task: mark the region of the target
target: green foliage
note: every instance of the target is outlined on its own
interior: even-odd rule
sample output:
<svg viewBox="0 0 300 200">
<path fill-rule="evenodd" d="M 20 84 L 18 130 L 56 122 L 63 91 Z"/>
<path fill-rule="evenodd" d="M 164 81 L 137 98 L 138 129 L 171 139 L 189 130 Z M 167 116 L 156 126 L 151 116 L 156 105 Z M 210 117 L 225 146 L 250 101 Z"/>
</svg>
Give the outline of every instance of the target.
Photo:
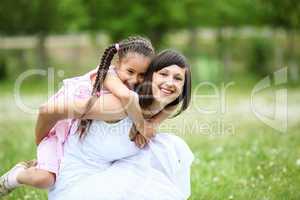
<svg viewBox="0 0 300 200">
<path fill-rule="evenodd" d="M 252 38 L 250 44 L 251 42 L 250 52 L 247 57 L 247 63 L 249 71 L 254 75 L 258 75 L 259 77 L 266 76 L 270 70 L 270 62 L 272 58 L 273 54 L 273 47 L 272 42 L 267 39 L 261 38 Z"/>
<path fill-rule="evenodd" d="M 57 0 L 48 1 L 34 0 L 30 1 L 30 3 L 22 0 L 12 1 L 6 0 L 2 0 L 0 8 L 0 28 L 1 26 L 0 33 L 5 34 L 15 35 L 26 34 L 34 34 L 38 33 L 42 34 L 46 34 L 60 30 L 62 30 L 63 21 L 60 18 L 58 10 L 59 1 Z"/>
<path fill-rule="evenodd" d="M 159 44 L 166 32 L 183 27 L 185 18 L 184 11 L 184 1 L 174 1 L 170 0 L 162 1 L 156 0 L 152 1 L 148 0 L 142 1 L 137 1 L 133 2 L 128 0 L 122 1 L 118 1 L 114 0 L 110 1 L 102 0 L 97 1 L 93 0 L 83 0 L 83 6 L 85 6 L 89 21 L 85 29 L 94 31 L 103 30 L 107 32 L 111 36 L 113 40 L 118 40 L 129 35 L 136 34 L 148 35 L 156 44 Z"/>
<path fill-rule="evenodd" d="M 167 0 L 162 1 L 156 0 L 146 0 L 133 2 L 129 0 L 118 1 L 114 0 L 110 1 L 102 0 L 60 0 L 47 1 L 37 0 L 32 0 L 30 4 L 25 1 L 19 0 L 15 1 L 3 0 L 0 8 L 1 34 L 29 34 L 42 33 L 47 34 L 53 32 L 61 32 L 85 30 L 92 31 L 97 31 L 101 30 L 106 32 L 111 36 L 113 40 L 119 39 L 132 34 L 141 34 L 149 36 L 157 44 L 159 44 L 167 32 L 184 28 L 192 28 L 202 26 L 221 26 L 236 25 L 246 23 L 254 19 L 253 12 L 254 5 L 248 0 L 239 1 L 229 0 L 208 1 L 186 0 L 187 1 Z"/>
<path fill-rule="evenodd" d="M 128 36 L 137 34 L 149 37 L 157 49 L 166 48 L 166 37 L 182 30 L 187 31 L 187 40 L 185 40 L 186 35 L 181 38 L 184 42 L 184 52 L 193 62 L 197 62 L 199 55 L 199 44 L 197 40 L 198 28 L 207 27 L 214 28 L 214 39 L 216 39 L 214 54 L 219 64 L 218 69 L 221 75 L 225 74 L 225 79 L 231 76 L 230 71 L 230 54 L 232 50 L 232 43 L 224 28 L 229 27 L 234 28 L 245 26 L 269 25 L 275 27 L 282 27 L 288 31 L 290 42 L 284 50 L 286 65 L 298 59 L 296 39 L 300 25 L 300 4 L 298 0 L 213 0 L 146 0 L 136 1 L 124 0 L 120 1 L 114 0 L 53 0 L 49 1 L 33 0 L 29 2 L 22 0 L 2 0 L 0 6 L 0 35 L 36 35 L 39 40 L 36 44 L 35 61 L 34 65 L 40 67 L 48 67 L 52 65 L 45 43 L 49 34 L 63 33 L 86 32 L 92 35 L 102 32 L 106 33 L 113 42 Z M 265 73 L 257 69 L 256 65 L 265 66 L 266 55 L 263 42 L 253 41 L 252 54 L 246 60 L 253 67 L 253 72 Z M 20 68 L 15 71 L 25 71 L 21 64 L 25 62 L 21 51 L 16 50 L 16 59 L 14 68 Z M 173 43 L 169 43 L 168 47 L 173 47 Z M 8 69 L 12 68 L 8 60 Z M 294 65 L 299 68 L 299 62 Z"/>
<path fill-rule="evenodd" d="M 277 27 L 282 27 L 288 29 L 299 29 L 300 27 L 300 2 L 297 0 L 287 0 L 283 1 L 279 0 L 258 0 L 258 9 L 262 12 L 258 12 L 262 23 L 271 25 Z"/>
<path fill-rule="evenodd" d="M 119 39 L 130 34 L 136 33 L 149 35 L 153 39 L 159 40 L 168 32 L 175 29 L 199 27 L 204 26 L 219 26 L 217 27 L 246 25 L 262 23 L 296 28 L 299 27 L 300 11 L 300 6 L 298 0 L 288 0 L 284 1 L 276 0 L 243 0 L 239 1 L 233 0 L 218 0 L 214 1 L 202 0 L 187 0 L 183 1 L 173 0 L 163 0 L 165 1 L 153 0 L 134 1 L 126 0 L 120 1 L 114 0 L 110 1 L 102 0 L 54 0 L 50 1 L 34 0 L 29 3 L 25 1 L 21 0 L 12 1 L 8 0 L 2 0 L 0 8 L 0 24 L 2 34 L 32 34 L 42 32 L 60 32 L 86 30 L 90 30 L 94 31 L 105 30 L 111 35 L 113 39 Z"/>
</svg>

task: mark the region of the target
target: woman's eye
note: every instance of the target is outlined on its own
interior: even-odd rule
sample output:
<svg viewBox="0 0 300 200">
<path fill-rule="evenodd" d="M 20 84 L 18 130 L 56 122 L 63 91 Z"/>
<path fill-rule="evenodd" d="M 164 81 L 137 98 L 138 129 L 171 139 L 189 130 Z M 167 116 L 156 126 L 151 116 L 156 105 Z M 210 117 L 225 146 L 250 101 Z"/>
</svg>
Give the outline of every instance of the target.
<svg viewBox="0 0 300 200">
<path fill-rule="evenodd" d="M 165 73 L 160 73 L 161 76 L 167 76 L 169 74 Z"/>
<path fill-rule="evenodd" d="M 175 80 L 181 81 L 184 80 L 180 77 L 175 77 Z"/>
</svg>

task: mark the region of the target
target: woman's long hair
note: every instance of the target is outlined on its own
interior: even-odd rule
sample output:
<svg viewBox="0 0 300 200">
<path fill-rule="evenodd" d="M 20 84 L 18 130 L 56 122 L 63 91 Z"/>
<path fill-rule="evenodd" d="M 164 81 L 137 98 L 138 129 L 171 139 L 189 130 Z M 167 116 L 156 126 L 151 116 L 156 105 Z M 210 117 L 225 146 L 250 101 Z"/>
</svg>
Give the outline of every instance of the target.
<svg viewBox="0 0 300 200">
<path fill-rule="evenodd" d="M 139 95 L 139 100 L 141 108 L 145 109 L 153 103 L 154 99 L 152 88 L 152 80 L 154 72 L 156 72 L 164 68 L 172 65 L 176 65 L 180 67 L 185 69 L 185 79 L 182 94 L 176 99 L 165 107 L 166 108 L 177 105 L 182 102 L 181 108 L 179 110 L 175 115 L 176 116 L 185 110 L 186 110 L 190 103 L 191 97 L 191 72 L 190 67 L 185 58 L 182 54 L 176 51 L 167 49 L 163 51 L 156 56 L 152 61 L 145 75 L 144 79 L 144 83 L 139 87 L 137 91 Z"/>
</svg>

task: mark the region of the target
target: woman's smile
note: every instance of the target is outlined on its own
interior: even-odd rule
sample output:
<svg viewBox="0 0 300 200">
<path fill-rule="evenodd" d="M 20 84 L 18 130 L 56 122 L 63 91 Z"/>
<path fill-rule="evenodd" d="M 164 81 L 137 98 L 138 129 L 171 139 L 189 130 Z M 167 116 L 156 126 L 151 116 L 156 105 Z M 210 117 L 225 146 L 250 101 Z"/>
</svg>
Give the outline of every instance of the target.
<svg viewBox="0 0 300 200">
<path fill-rule="evenodd" d="M 175 91 L 175 89 L 171 89 L 170 87 L 160 86 L 159 88 L 162 93 L 166 96 L 168 96 L 174 93 Z"/>
</svg>

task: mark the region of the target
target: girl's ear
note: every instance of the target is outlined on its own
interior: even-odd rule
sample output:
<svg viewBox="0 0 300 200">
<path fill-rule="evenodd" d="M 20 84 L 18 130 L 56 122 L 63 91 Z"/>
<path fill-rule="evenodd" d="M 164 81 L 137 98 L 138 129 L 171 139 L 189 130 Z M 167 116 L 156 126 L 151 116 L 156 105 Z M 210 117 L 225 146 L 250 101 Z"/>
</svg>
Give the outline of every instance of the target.
<svg viewBox="0 0 300 200">
<path fill-rule="evenodd" d="M 120 65 L 120 59 L 118 58 L 113 60 L 112 61 L 112 65 L 113 65 L 118 68 Z"/>
</svg>

